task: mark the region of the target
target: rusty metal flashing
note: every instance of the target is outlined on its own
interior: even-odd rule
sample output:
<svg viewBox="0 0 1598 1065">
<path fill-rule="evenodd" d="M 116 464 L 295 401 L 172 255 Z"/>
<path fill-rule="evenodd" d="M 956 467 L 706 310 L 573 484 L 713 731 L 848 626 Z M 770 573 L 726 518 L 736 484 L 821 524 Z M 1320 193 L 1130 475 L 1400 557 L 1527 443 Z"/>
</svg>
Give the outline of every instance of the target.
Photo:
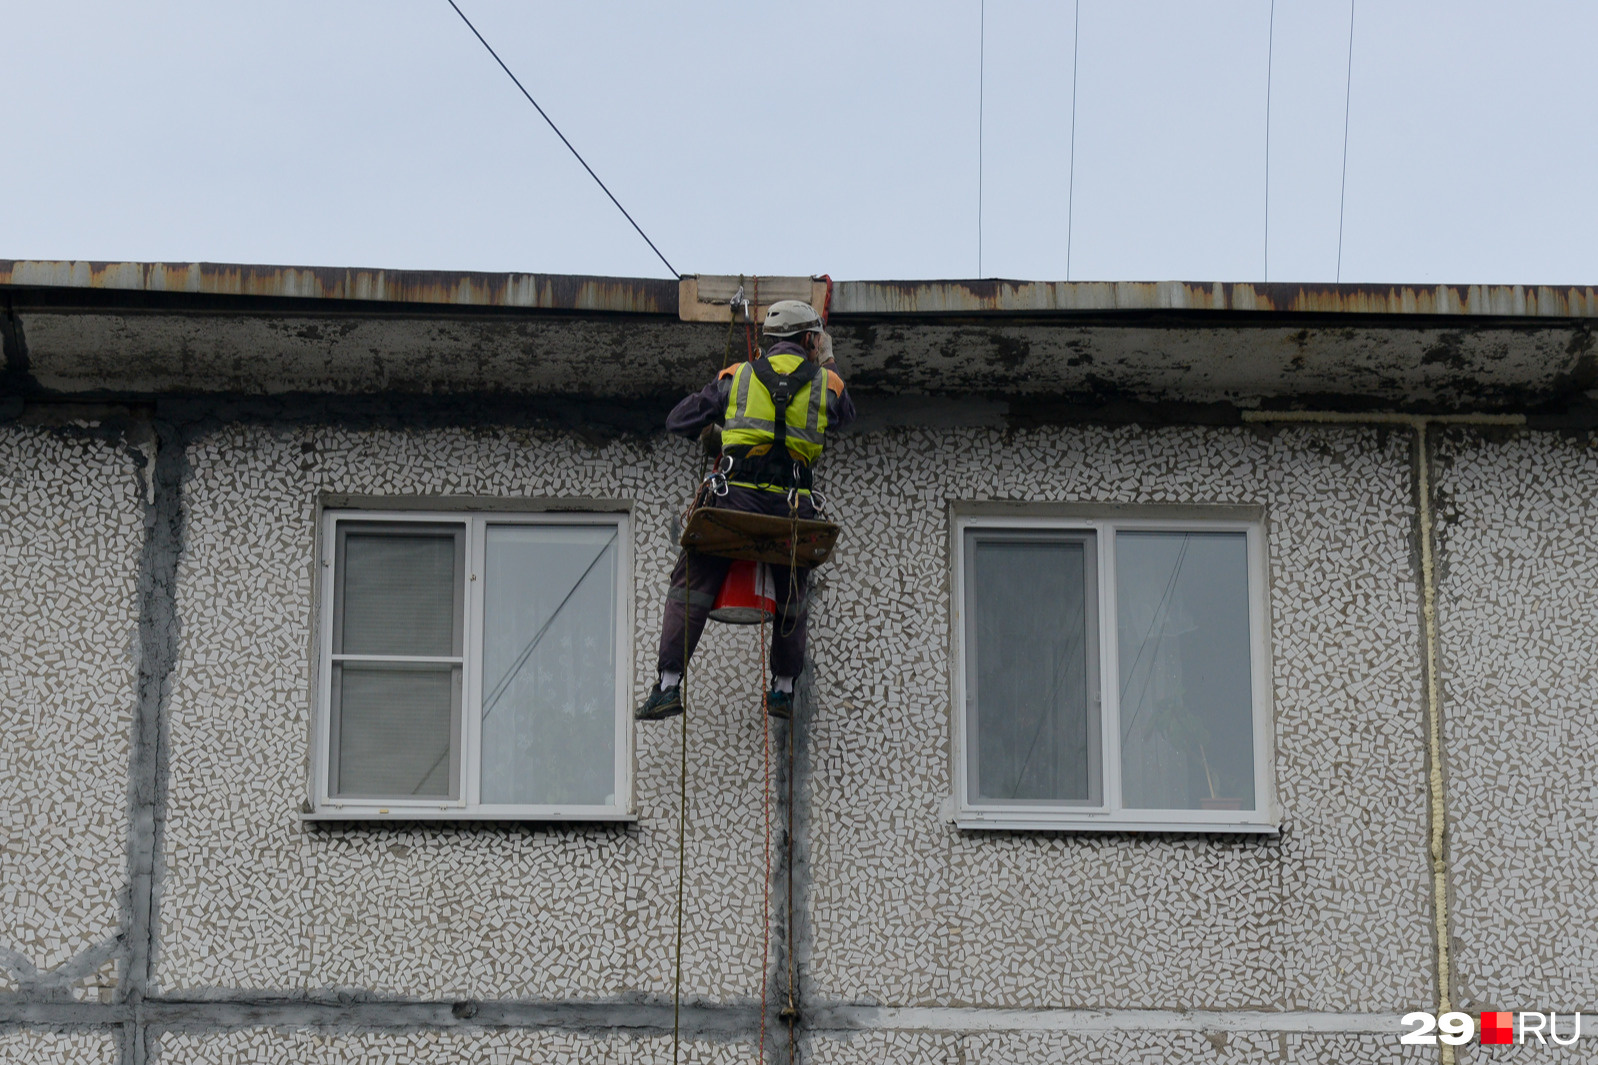
<svg viewBox="0 0 1598 1065">
<path fill-rule="evenodd" d="M 55 292 L 49 302 L 60 305 L 68 293 L 89 291 L 247 298 L 251 299 L 410 305 L 417 308 L 500 309 L 678 316 L 683 321 L 726 321 L 730 295 L 740 283 L 761 305 L 789 297 L 825 301 L 827 284 L 820 278 L 743 275 L 686 275 L 677 280 L 521 273 L 496 273 L 197 263 L 0 260 L 0 288 Z M 1144 316 L 1150 312 L 1527 319 L 1598 319 L 1598 287 L 1530 285 L 1360 285 L 1163 282 L 1057 282 L 989 279 L 981 280 L 846 281 L 834 283 L 830 310 L 838 316 L 870 318 L 945 316 Z"/>
<path fill-rule="evenodd" d="M 345 301 L 370 304 L 397 304 L 460 308 L 489 308 L 661 315 L 676 313 L 678 282 L 671 280 L 617 278 L 571 275 L 429 271 L 195 263 L 160 263 L 0 260 L 0 286 L 26 289 L 240 297 L 265 300 Z"/>
<path fill-rule="evenodd" d="M 819 309 L 826 305 L 828 285 L 824 278 L 744 275 L 686 275 L 680 280 L 678 312 L 680 319 L 689 322 L 727 322 L 735 313 L 739 321 L 761 321 L 770 305 L 780 300 L 802 300 Z M 734 302 L 743 301 L 735 310 Z"/>
<path fill-rule="evenodd" d="M 903 316 L 1006 314 L 1012 315 L 1107 314 L 1143 312 L 1239 312 L 1269 314 L 1522 318 L 1598 318 L 1598 288 L 1513 285 L 1340 285 L 1156 282 L 1049 282 L 996 280 L 948 281 L 839 281 L 834 288 L 832 310 L 838 316 Z"/>
</svg>

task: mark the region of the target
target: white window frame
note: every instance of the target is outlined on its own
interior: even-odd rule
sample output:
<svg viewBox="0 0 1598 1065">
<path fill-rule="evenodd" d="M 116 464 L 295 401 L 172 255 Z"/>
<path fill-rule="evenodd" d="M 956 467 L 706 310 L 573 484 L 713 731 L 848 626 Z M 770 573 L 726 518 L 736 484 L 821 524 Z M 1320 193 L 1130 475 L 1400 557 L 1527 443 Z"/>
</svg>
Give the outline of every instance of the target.
<svg viewBox="0 0 1598 1065">
<path fill-rule="evenodd" d="M 633 557 L 630 513 L 623 511 L 509 511 L 503 510 L 326 508 L 319 519 L 313 718 L 310 809 L 303 816 L 305 820 L 633 821 L 634 749 L 630 708 L 633 622 Z M 481 720 L 484 583 L 482 577 L 489 525 L 579 525 L 616 527 L 617 569 L 615 608 L 615 802 L 607 805 L 486 804 L 481 802 Z M 465 624 L 463 634 L 459 798 L 452 800 L 339 798 L 330 793 L 331 762 L 333 605 L 335 601 L 334 559 L 338 522 L 463 526 L 465 533 Z"/>
<path fill-rule="evenodd" d="M 962 829 L 1228 833 L 1278 833 L 1281 819 L 1275 791 L 1274 740 L 1268 631 L 1268 573 L 1263 519 L 1232 516 L 1238 508 L 1214 508 L 1222 513 L 1212 518 L 1200 516 L 1204 508 L 1145 508 L 1149 511 L 1176 510 L 1172 517 L 1139 516 L 1137 507 L 1101 508 L 1116 512 L 1102 516 L 1040 513 L 1012 507 L 999 507 L 996 512 L 955 511 L 952 522 L 953 600 L 951 615 L 953 643 L 953 820 Z M 1256 810 L 1234 811 L 1137 809 L 1122 806 L 1119 686 L 1105 680 L 1119 676 L 1115 533 L 1122 531 L 1161 532 L 1243 532 L 1246 537 Z M 1076 533 L 1091 533 L 1095 539 L 1100 689 L 1096 696 L 1100 714 L 1102 805 L 974 804 L 969 795 L 966 581 L 966 533 L 971 530 Z"/>
</svg>

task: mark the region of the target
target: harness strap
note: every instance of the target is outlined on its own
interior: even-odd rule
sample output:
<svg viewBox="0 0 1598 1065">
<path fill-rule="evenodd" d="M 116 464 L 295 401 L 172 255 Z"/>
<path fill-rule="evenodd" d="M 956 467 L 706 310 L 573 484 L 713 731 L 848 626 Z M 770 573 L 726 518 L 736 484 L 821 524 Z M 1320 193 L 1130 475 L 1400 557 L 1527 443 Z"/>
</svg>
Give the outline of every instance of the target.
<svg viewBox="0 0 1598 1065">
<path fill-rule="evenodd" d="M 786 456 L 787 409 L 798 389 L 795 381 L 796 373 L 780 374 L 770 365 L 768 357 L 763 355 L 751 364 L 751 371 L 771 396 L 775 409 L 774 442 L 771 453 L 781 456 Z"/>
<path fill-rule="evenodd" d="M 813 473 L 809 467 L 792 459 L 785 451 L 779 454 L 773 446 L 772 451 L 761 455 L 732 458 L 732 464 L 727 475 L 732 481 L 799 489 L 809 491 L 813 486 Z"/>
</svg>

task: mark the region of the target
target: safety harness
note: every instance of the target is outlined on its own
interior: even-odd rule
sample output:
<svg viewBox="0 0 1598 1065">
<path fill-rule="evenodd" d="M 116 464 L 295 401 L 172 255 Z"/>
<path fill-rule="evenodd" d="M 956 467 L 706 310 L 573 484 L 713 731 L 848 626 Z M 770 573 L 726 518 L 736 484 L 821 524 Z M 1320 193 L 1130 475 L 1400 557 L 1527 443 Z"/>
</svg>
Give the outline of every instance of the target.
<svg viewBox="0 0 1598 1065">
<path fill-rule="evenodd" d="M 768 452 L 758 455 L 733 456 L 728 479 L 739 479 L 758 484 L 807 491 L 812 489 L 813 475 L 809 466 L 792 458 L 787 448 L 788 408 L 799 392 L 808 384 L 814 389 L 826 389 L 826 370 L 819 367 L 809 378 L 801 374 L 802 366 L 786 374 L 780 373 L 771 366 L 767 356 L 763 355 L 749 363 L 751 372 L 771 396 L 775 412 L 772 444 Z"/>
</svg>

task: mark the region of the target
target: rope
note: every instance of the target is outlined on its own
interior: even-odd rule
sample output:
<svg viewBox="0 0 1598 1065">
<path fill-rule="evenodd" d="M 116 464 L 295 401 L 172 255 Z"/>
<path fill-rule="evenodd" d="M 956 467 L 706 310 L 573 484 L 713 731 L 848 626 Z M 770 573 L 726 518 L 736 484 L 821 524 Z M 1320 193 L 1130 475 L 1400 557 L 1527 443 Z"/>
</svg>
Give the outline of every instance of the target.
<svg viewBox="0 0 1598 1065">
<path fill-rule="evenodd" d="M 770 935 L 771 839 L 771 812 L 770 808 L 771 778 L 769 692 L 767 648 L 766 615 L 762 609 L 760 619 L 761 676 L 762 692 L 764 859 L 764 878 L 763 882 L 761 991 L 759 1001 L 760 1017 L 759 1062 L 765 1062 L 766 1020 L 766 1001 L 768 990 Z"/>
<path fill-rule="evenodd" d="M 753 275 L 753 298 L 745 324 L 746 342 L 746 356 L 748 361 L 754 361 L 757 355 L 757 348 L 753 339 L 752 319 L 754 314 L 759 308 L 759 275 Z"/>
<path fill-rule="evenodd" d="M 788 975 L 786 994 L 789 1035 L 789 1064 L 794 1063 L 796 1051 L 795 1027 L 798 1015 L 795 998 L 796 974 L 794 927 L 794 901 L 793 878 L 795 756 L 794 751 L 794 716 L 797 712 L 797 689 L 790 714 L 787 742 L 789 763 L 787 781 L 787 818 L 785 846 L 786 858 L 786 932 Z"/>
<path fill-rule="evenodd" d="M 688 734 L 687 719 L 689 618 L 688 613 L 691 607 L 688 596 L 684 596 L 684 652 L 679 697 L 683 702 L 683 710 L 681 714 L 679 788 L 678 871 L 676 901 L 674 1004 L 672 1047 L 672 1058 L 674 1065 L 679 1062 L 683 934 L 684 921 L 683 904 L 685 873 L 685 832 L 687 817 L 687 742 Z M 691 586 L 691 552 L 685 550 L 684 559 L 685 593 Z"/>
<path fill-rule="evenodd" d="M 725 370 L 730 363 L 732 344 L 736 320 L 736 315 L 729 307 L 729 320 L 724 349 L 724 356 L 721 369 Z M 744 279 L 740 274 L 740 290 Z"/>
<path fill-rule="evenodd" d="M 790 560 L 788 570 L 788 586 L 786 598 L 787 611 L 783 624 L 778 627 L 782 638 L 787 638 L 795 633 L 800 623 L 800 616 L 796 606 L 800 605 L 797 572 L 797 546 L 799 535 L 799 521 L 797 509 L 797 490 L 791 490 L 789 499 L 790 534 L 789 532 Z"/>
</svg>

